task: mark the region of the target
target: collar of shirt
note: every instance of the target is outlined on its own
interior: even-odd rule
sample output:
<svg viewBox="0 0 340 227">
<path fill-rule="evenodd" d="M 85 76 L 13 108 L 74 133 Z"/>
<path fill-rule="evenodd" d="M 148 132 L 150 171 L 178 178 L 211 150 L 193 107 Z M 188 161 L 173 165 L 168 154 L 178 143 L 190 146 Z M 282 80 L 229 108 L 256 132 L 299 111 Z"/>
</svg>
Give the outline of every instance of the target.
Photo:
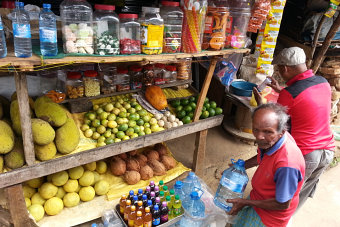
<svg viewBox="0 0 340 227">
<path fill-rule="evenodd" d="M 314 76 L 314 74 L 312 70 L 310 70 L 312 69 L 308 70 L 302 73 L 295 76 L 288 81 L 286 83 L 287 86 L 289 86 L 299 80 L 301 80 Z"/>
<path fill-rule="evenodd" d="M 262 160 L 265 153 L 267 155 L 270 156 L 276 152 L 277 150 L 281 148 L 284 143 L 286 139 L 286 132 L 270 149 L 266 152 L 262 151 L 264 150 L 259 148 L 261 156 L 261 160 Z"/>
</svg>

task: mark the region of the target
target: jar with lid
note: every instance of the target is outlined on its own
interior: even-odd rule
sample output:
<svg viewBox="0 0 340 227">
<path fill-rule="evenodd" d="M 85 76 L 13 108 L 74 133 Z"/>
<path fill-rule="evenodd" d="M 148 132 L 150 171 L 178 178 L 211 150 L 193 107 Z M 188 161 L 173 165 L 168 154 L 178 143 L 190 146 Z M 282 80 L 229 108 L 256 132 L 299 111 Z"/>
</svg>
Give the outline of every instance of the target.
<svg viewBox="0 0 340 227">
<path fill-rule="evenodd" d="M 192 59 L 190 58 L 185 58 L 187 59 L 183 59 L 179 60 L 177 64 L 176 63 L 177 69 L 177 79 L 180 80 L 189 80 L 191 77 L 191 65 Z"/>
<path fill-rule="evenodd" d="M 100 95 L 100 80 L 97 78 L 98 74 L 96 71 L 92 70 L 88 70 L 84 72 L 84 78 L 85 96 L 88 97 L 96 96 Z"/>
<path fill-rule="evenodd" d="M 142 7 L 142 16 L 140 20 L 141 22 L 141 41 L 142 53 L 147 54 L 161 54 L 162 52 L 163 43 L 164 21 L 160 15 L 160 13 L 159 15 L 160 10 L 159 8 L 149 7 Z"/>
<path fill-rule="evenodd" d="M 40 71 L 38 75 L 39 75 L 40 85 L 40 91 L 44 94 L 48 93 L 49 91 L 54 90 L 56 91 L 57 79 L 58 79 L 56 71 L 46 70 L 42 70 L 44 71 Z"/>
<path fill-rule="evenodd" d="M 95 45 L 95 53 L 101 55 L 118 55 L 120 51 L 119 50 L 119 20 L 118 16 L 115 12 L 115 6 L 109 5 L 95 4 L 95 11 L 93 14 L 94 25 Z"/>
<path fill-rule="evenodd" d="M 179 2 L 166 1 L 162 1 L 161 3 L 160 14 L 164 21 L 163 47 L 163 53 L 177 53 L 181 51 L 181 45 L 182 29 L 183 17 L 183 13 L 179 6 Z"/>
<path fill-rule="evenodd" d="M 154 81 L 154 70 L 152 65 L 150 64 L 143 66 L 143 82 L 144 86 L 148 86 L 153 85 Z"/>
<path fill-rule="evenodd" d="M 154 66 L 154 84 L 157 85 L 165 84 L 164 76 L 165 70 L 165 65 L 160 63 L 156 63 Z"/>
<path fill-rule="evenodd" d="M 123 54 L 140 54 L 141 52 L 140 30 L 140 24 L 137 20 L 139 15 L 135 14 L 119 14 L 120 22 L 120 53 Z"/>
<path fill-rule="evenodd" d="M 138 65 L 132 65 L 130 68 L 131 87 L 131 90 L 140 89 L 142 88 L 142 80 L 143 78 L 142 67 Z"/>
<path fill-rule="evenodd" d="M 166 82 L 167 83 L 175 82 L 177 79 L 177 71 L 176 66 L 170 65 L 166 65 L 168 66 L 165 66 L 166 71 L 165 69 L 164 79 Z"/>
<path fill-rule="evenodd" d="M 117 91 L 125 91 L 130 90 L 130 75 L 128 73 L 128 69 L 124 68 L 118 68 L 117 71 L 117 78 L 118 82 L 117 87 Z"/>
<path fill-rule="evenodd" d="M 64 52 L 67 53 L 73 53 L 92 54 L 94 53 L 93 42 L 93 13 L 91 5 L 85 0 L 64 0 L 60 6 L 60 13 L 62 24 L 62 33 Z"/>
<path fill-rule="evenodd" d="M 67 74 L 66 87 L 66 91 L 68 98 L 72 99 L 77 98 L 83 97 L 84 95 L 84 86 L 83 82 L 81 78 L 81 73 L 79 72 L 68 72 Z"/>
<path fill-rule="evenodd" d="M 98 72 L 101 84 L 101 93 L 104 94 L 111 94 L 115 92 L 116 92 L 117 78 L 116 70 L 104 70 L 106 71 L 102 71 Z"/>
</svg>

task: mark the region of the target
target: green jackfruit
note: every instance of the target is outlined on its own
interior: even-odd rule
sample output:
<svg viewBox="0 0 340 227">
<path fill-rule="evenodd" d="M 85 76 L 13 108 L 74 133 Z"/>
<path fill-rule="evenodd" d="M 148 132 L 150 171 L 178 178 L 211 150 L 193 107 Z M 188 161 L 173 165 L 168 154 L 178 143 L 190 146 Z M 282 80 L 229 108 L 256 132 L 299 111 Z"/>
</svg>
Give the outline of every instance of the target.
<svg viewBox="0 0 340 227">
<path fill-rule="evenodd" d="M 8 100 L 4 97 L 0 95 L 0 102 L 2 105 L 3 117 L 10 118 L 10 101 Z"/>
<path fill-rule="evenodd" d="M 34 109 L 38 108 L 36 107 L 44 103 L 51 103 L 52 101 L 49 97 L 45 96 L 40 96 L 39 99 L 38 97 L 34 103 Z"/>
<path fill-rule="evenodd" d="M 13 149 L 14 145 L 14 134 L 11 127 L 4 121 L 0 120 L 0 154 L 4 154 L 8 153 Z"/>
<path fill-rule="evenodd" d="M 21 139 L 17 138 L 16 137 L 14 148 L 9 153 L 4 156 L 5 166 L 7 166 L 9 168 L 14 169 L 22 167 L 25 163 L 24 152 L 23 147 L 23 143 Z"/>
<path fill-rule="evenodd" d="M 65 154 L 71 153 L 78 145 L 79 143 L 80 135 L 79 130 L 74 121 L 72 118 L 68 118 L 66 122 L 63 126 L 56 130 L 56 138 L 55 142 L 56 142 L 57 149 L 60 153 Z"/>
<path fill-rule="evenodd" d="M 33 109 L 34 109 L 34 100 L 30 97 L 28 96 L 30 108 Z M 11 101 L 14 102 L 12 101 L 17 100 L 17 94 L 18 93 L 14 92 L 11 97 Z"/>
<path fill-rule="evenodd" d="M 35 143 L 39 145 L 46 145 L 50 143 L 54 140 L 55 136 L 55 132 L 53 128 L 51 127 L 49 123 L 43 120 L 34 118 L 35 119 L 31 119 L 32 123 L 32 131 L 34 143 Z"/>
<path fill-rule="evenodd" d="M 54 158 L 57 152 L 56 146 L 55 146 L 54 142 L 52 142 L 46 145 L 42 145 L 42 146 L 36 144 L 34 145 L 35 149 L 35 154 L 36 158 L 40 160 L 41 161 L 45 161 L 50 160 Z"/>
<path fill-rule="evenodd" d="M 22 135 L 21 126 L 20 118 L 19 105 L 17 100 L 15 100 L 11 102 L 10 109 L 10 115 L 12 123 L 12 125 L 13 129 L 18 136 L 20 136 Z M 31 109 L 30 110 L 31 117 L 33 114 L 33 113 Z"/>
<path fill-rule="evenodd" d="M 2 173 L 4 169 L 4 160 L 3 156 L 0 156 L 0 173 Z"/>
<path fill-rule="evenodd" d="M 47 100 L 46 98 L 42 98 L 40 97 L 37 101 L 35 105 L 35 113 L 37 117 L 41 119 L 46 121 L 55 127 L 59 127 L 65 124 L 66 120 L 67 120 L 67 116 L 66 112 L 60 105 Z"/>
</svg>

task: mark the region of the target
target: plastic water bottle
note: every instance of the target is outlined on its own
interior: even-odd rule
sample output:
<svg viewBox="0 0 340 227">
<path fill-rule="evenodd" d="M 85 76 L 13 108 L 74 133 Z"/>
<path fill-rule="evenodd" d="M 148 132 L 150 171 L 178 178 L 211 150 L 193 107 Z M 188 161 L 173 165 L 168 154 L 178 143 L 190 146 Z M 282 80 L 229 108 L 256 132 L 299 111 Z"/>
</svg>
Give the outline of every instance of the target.
<svg viewBox="0 0 340 227">
<path fill-rule="evenodd" d="M 0 58 L 3 58 L 7 56 L 7 50 L 6 41 L 3 28 L 3 25 L 2 20 L 0 15 Z"/>
<path fill-rule="evenodd" d="M 39 26 L 40 44 L 41 54 L 44 56 L 56 56 L 58 52 L 57 43 L 57 35 L 56 18 L 55 14 L 51 11 L 51 4 L 43 4 L 43 9 L 40 14 L 39 17 Z"/>
<path fill-rule="evenodd" d="M 176 181 L 176 182 L 174 186 L 174 190 L 176 195 L 178 195 L 182 198 L 186 197 L 184 196 L 183 187 L 183 182 L 181 181 Z"/>
<path fill-rule="evenodd" d="M 184 198 L 181 199 L 184 200 L 185 200 L 185 198 L 190 196 L 191 192 L 195 190 L 195 188 L 201 189 L 201 185 L 200 182 L 198 178 L 195 174 L 194 172 L 189 172 L 188 176 L 184 179 L 183 183 L 183 187 L 182 189 L 184 193 Z"/>
<path fill-rule="evenodd" d="M 229 168 L 224 171 L 214 199 L 214 203 L 219 207 L 229 212 L 232 208 L 232 204 L 225 201 L 228 199 L 241 198 L 243 197 L 243 193 L 245 189 L 249 179 L 245 171 L 244 165 L 245 165 L 244 160 L 239 159 L 236 163 L 234 159 L 231 159 L 233 166 Z"/>
<path fill-rule="evenodd" d="M 15 56 L 24 58 L 33 56 L 32 55 L 32 48 L 31 37 L 30 22 L 29 15 L 24 9 L 24 3 L 22 2 L 16 2 L 16 9 L 11 13 L 13 13 L 13 17 L 12 24 L 13 28 L 14 42 Z"/>
<path fill-rule="evenodd" d="M 190 193 L 190 199 L 187 200 L 187 202 L 183 203 L 183 208 L 184 206 L 185 211 L 184 215 L 180 222 L 180 227 L 198 227 L 202 226 L 204 215 L 205 217 L 205 206 L 203 202 L 200 199 L 198 192 L 194 191 Z"/>
</svg>

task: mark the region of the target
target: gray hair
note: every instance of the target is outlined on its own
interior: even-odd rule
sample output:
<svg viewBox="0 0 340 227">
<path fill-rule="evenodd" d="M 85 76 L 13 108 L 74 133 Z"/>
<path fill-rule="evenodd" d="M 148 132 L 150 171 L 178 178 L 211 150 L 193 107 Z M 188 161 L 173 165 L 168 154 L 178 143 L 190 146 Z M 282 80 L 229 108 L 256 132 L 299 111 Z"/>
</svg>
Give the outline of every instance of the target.
<svg viewBox="0 0 340 227">
<path fill-rule="evenodd" d="M 266 103 L 268 104 L 263 104 L 254 109 L 252 113 L 252 118 L 254 117 L 255 113 L 259 110 L 263 109 L 267 109 L 271 110 L 275 113 L 277 117 L 278 123 L 277 131 L 280 133 L 283 131 L 288 129 L 288 124 L 289 116 L 287 113 L 287 108 L 279 104 L 275 103 Z"/>
</svg>

